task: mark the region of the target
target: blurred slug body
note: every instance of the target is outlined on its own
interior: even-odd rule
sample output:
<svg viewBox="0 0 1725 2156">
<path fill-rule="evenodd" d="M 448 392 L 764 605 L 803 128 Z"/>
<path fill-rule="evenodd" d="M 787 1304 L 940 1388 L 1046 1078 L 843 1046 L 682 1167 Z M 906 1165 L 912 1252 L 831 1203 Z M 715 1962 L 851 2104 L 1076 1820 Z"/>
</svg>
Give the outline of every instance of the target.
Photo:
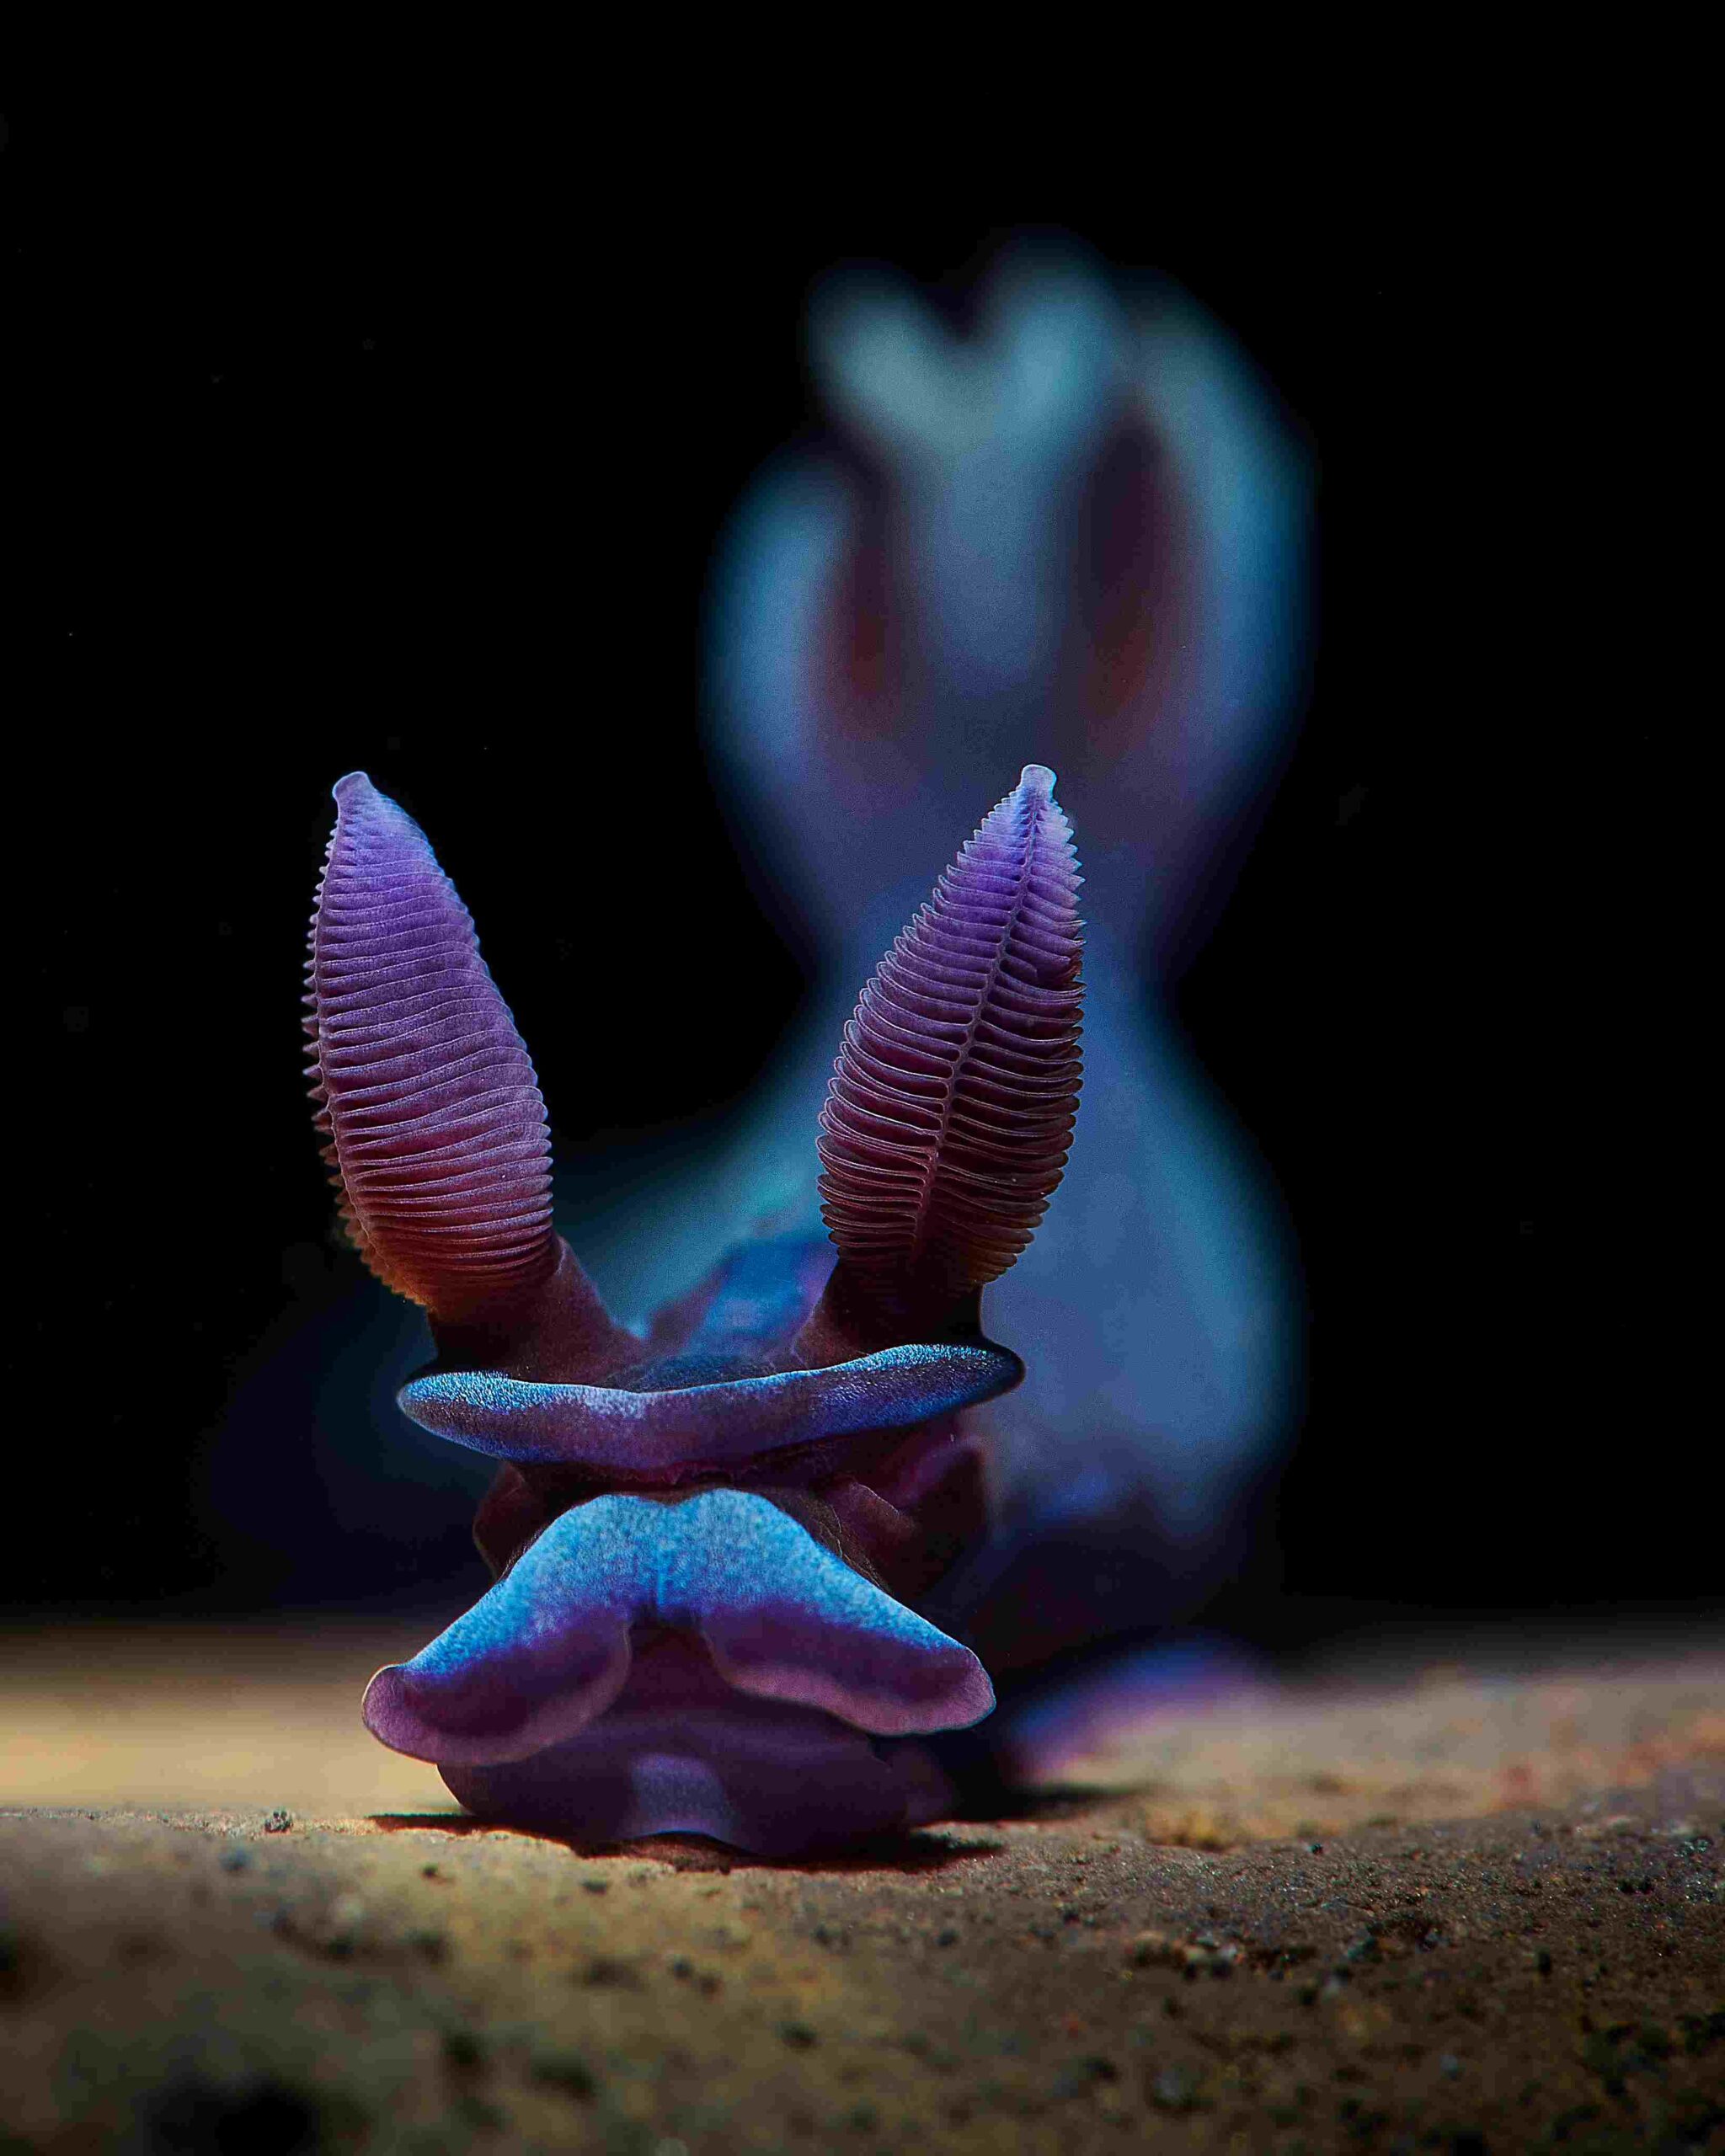
<svg viewBox="0 0 1725 2156">
<path fill-rule="evenodd" d="M 995 1694 L 978 1655 L 919 1611 L 985 1537 L 983 1448 L 965 1412 L 1020 1383 L 1023 1364 L 981 1331 L 980 1294 L 1028 1246 L 1063 1170 L 1077 1100 L 1080 985 L 1076 857 L 1049 771 L 1032 764 L 960 852 L 873 974 L 841 1038 L 818 1130 L 804 1121 L 830 1238 L 791 1233 L 743 1244 L 638 1333 L 616 1322 L 551 1220 L 548 1126 L 531 1061 L 481 958 L 471 920 L 418 827 L 360 773 L 337 784 L 339 814 L 312 922 L 307 995 L 315 1113 L 350 1233 L 374 1273 L 427 1312 L 436 1358 L 399 1396 L 416 1423 L 502 1462 L 474 1528 L 497 1584 L 412 1662 L 380 1671 L 365 1695 L 366 1721 L 387 1745 L 437 1764 L 453 1792 L 478 1813 L 609 1839 L 681 1829 L 778 1854 L 937 1817 L 954 1795 L 928 1739 L 987 1716 Z"/>
<path fill-rule="evenodd" d="M 817 295 L 809 329 L 812 371 L 833 423 L 826 450 L 801 449 L 766 469 L 739 508 L 719 558 L 708 622 L 708 745 L 751 858 L 813 963 L 808 1003 L 766 1082 L 701 1161 L 682 1163 L 690 1208 L 669 1236 L 644 1236 L 626 1206 L 590 1247 L 621 1308 L 648 1308 L 709 1264 L 713 1223 L 767 1215 L 790 1230 L 812 1225 L 817 1196 L 798 1119 L 861 975 L 913 903 L 980 769 L 1055 762 L 1087 851 L 1087 1045 L 1103 1072 L 1060 1203 L 993 1305 L 1006 1337 L 1038 1342 L 1024 1388 L 992 1416 L 1005 1523 L 993 1556 L 1002 1625 L 991 1655 L 1032 1663 L 1075 1641 L 1184 1618 L 1236 1560 L 1250 1494 L 1288 1438 L 1299 1387 L 1300 1299 L 1276 1196 L 1174 1023 L 1168 992 L 1216 915 L 1296 723 L 1309 632 L 1306 532 L 1311 484 L 1306 454 L 1243 355 L 1189 297 L 1162 281 L 1124 282 L 1070 241 L 1013 245 L 993 264 L 969 334 L 957 334 L 919 293 L 884 272 L 848 273 Z"/>
</svg>

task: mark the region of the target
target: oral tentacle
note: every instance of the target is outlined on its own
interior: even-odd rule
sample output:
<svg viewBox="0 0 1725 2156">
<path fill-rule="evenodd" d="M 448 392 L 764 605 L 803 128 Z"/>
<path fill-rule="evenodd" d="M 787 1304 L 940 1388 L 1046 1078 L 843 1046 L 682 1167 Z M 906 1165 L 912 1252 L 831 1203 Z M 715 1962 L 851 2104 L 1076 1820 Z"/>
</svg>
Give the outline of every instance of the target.
<svg viewBox="0 0 1725 2156">
<path fill-rule="evenodd" d="M 751 1470 L 778 1452 L 820 1446 L 855 1436 L 914 1426 L 1008 1390 L 1023 1377 L 1023 1364 L 1006 1349 L 981 1342 L 905 1345 L 828 1367 L 667 1389 L 635 1390 L 597 1385 L 526 1381 L 487 1370 L 442 1370 L 410 1380 L 398 1396 L 402 1410 L 420 1427 L 476 1449 L 514 1460 L 586 1467 L 598 1478 L 667 1481 L 703 1470 Z"/>
<path fill-rule="evenodd" d="M 821 1710 L 871 1734 L 902 1736 L 969 1725 L 991 1710 L 993 1689 L 975 1657 L 866 1578 L 764 1497 L 718 1489 L 669 1508 L 640 1497 L 608 1495 L 561 1515 L 477 1605 L 411 1662 L 380 1670 L 368 1690 L 363 1712 L 374 1733 L 393 1748 L 441 1762 L 489 1763 L 521 1759 L 574 1735 L 612 1705 L 628 1680 L 636 1632 L 668 1627 L 699 1639 L 720 1678 L 743 1694 Z"/>
</svg>

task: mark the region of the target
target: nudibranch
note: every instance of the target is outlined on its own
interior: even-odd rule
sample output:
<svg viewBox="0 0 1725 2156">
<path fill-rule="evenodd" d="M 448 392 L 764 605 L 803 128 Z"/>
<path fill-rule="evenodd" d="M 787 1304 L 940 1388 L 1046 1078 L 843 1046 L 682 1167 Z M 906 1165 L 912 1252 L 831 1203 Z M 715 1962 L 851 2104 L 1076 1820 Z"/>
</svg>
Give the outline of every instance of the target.
<svg viewBox="0 0 1725 2156">
<path fill-rule="evenodd" d="M 377 1673 L 362 1705 L 366 1725 L 388 1747 L 436 1764 L 452 1793 L 478 1815 L 601 1841 L 692 1831 L 764 1854 L 786 1854 L 924 1822 L 949 1808 L 953 1791 L 927 1739 L 980 1722 L 995 1698 L 979 1657 L 916 1609 L 986 1529 L 985 1462 L 966 1411 L 1017 1385 L 1024 1366 L 981 1329 L 981 1293 L 1028 1245 L 1065 1164 L 1080 1088 L 1081 936 L 1076 851 L 1049 769 L 1033 763 L 977 828 L 868 980 L 842 1037 L 817 1134 L 826 1243 L 796 1235 L 745 1242 L 639 1335 L 615 1321 L 552 1219 L 549 1125 L 531 1062 L 483 959 L 471 919 L 419 827 L 360 772 L 344 776 L 311 931 L 307 1001 L 316 1118 L 352 1241 L 375 1274 L 426 1311 L 436 1354 L 398 1396 L 416 1424 L 501 1462 L 473 1529 L 496 1583 L 414 1660 Z"/>
</svg>

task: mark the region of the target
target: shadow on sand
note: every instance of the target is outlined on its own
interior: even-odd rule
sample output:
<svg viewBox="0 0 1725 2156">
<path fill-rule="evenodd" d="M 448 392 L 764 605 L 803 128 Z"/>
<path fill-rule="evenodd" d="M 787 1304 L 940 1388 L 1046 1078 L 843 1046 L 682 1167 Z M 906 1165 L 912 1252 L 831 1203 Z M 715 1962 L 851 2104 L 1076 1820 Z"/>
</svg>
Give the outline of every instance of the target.
<svg viewBox="0 0 1725 2156">
<path fill-rule="evenodd" d="M 997 1854 L 1001 1845 L 996 1840 L 959 1839 L 944 1832 L 924 1830 L 868 1837 L 819 1854 L 781 1859 L 762 1856 L 697 1835 L 660 1835 L 621 1843 L 590 1842 L 535 1828 L 480 1819 L 457 1812 L 371 1813 L 369 1823 L 382 1831 L 434 1833 L 453 1836 L 507 1835 L 561 1846 L 583 1859 L 645 1860 L 668 1864 L 676 1870 L 728 1873 L 745 1868 L 806 1874 L 841 1874 L 888 1870 L 905 1874 L 930 1873 Z M 1044 1816 L 1026 1810 L 1001 1817 Z M 966 1821 L 967 1826 L 986 1827 L 986 1822 Z"/>
</svg>

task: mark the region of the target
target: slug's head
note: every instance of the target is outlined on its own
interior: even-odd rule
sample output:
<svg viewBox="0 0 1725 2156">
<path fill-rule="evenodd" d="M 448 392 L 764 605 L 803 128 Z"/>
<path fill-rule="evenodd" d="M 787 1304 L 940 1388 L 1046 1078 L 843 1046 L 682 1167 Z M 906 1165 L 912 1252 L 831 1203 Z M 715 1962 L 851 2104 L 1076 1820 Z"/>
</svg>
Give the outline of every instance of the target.
<svg viewBox="0 0 1725 2156">
<path fill-rule="evenodd" d="M 613 1321 L 551 1221 L 547 1126 L 531 1062 L 480 957 L 470 920 L 417 827 L 358 774 L 337 786 L 339 814 L 312 925 L 309 974 L 314 1099 L 347 1224 L 369 1265 L 428 1311 L 438 1357 L 399 1396 L 416 1422 L 504 1461 L 474 1530 L 500 1578 L 471 1611 L 410 1662 L 380 1670 L 366 1694 L 365 1719 L 383 1742 L 439 1764 L 454 1793 L 478 1812 L 611 1838 L 691 1829 L 772 1853 L 936 1816 L 951 1792 L 913 1740 L 986 1716 L 994 1694 L 977 1656 L 906 1606 L 945 1569 L 982 1518 L 975 1449 L 953 1427 L 954 1412 L 1015 1385 L 1023 1367 L 980 1331 L 980 1290 L 1023 1249 L 1061 1171 L 1077 1087 L 1076 869 L 1049 772 L 1033 766 L 969 842 L 866 986 L 835 1067 L 819 1140 L 834 1261 L 798 1241 L 748 1245 L 640 1339 Z"/>
<path fill-rule="evenodd" d="M 668 1314 L 645 1342 L 613 1321 L 552 1221 L 548 1123 L 531 1059 L 481 956 L 471 919 L 418 826 L 361 773 L 344 777 L 312 928 L 307 996 L 317 1119 L 352 1241 L 377 1277 L 427 1310 L 438 1359 L 403 1390 L 401 1406 L 421 1427 L 579 1489 L 669 1489 L 712 1482 L 809 1485 L 890 1450 L 904 1432 L 1009 1389 L 1023 1374 L 1017 1358 L 982 1335 L 980 1293 L 1027 1245 L 1065 1161 L 1079 1081 L 1076 862 L 1049 771 L 1032 765 L 963 849 L 864 989 L 836 1061 L 819 1135 L 825 1216 L 838 1256 L 823 1289 L 820 1266 L 787 1262 L 770 1323 L 725 1321 L 724 1300 Z"/>
</svg>

